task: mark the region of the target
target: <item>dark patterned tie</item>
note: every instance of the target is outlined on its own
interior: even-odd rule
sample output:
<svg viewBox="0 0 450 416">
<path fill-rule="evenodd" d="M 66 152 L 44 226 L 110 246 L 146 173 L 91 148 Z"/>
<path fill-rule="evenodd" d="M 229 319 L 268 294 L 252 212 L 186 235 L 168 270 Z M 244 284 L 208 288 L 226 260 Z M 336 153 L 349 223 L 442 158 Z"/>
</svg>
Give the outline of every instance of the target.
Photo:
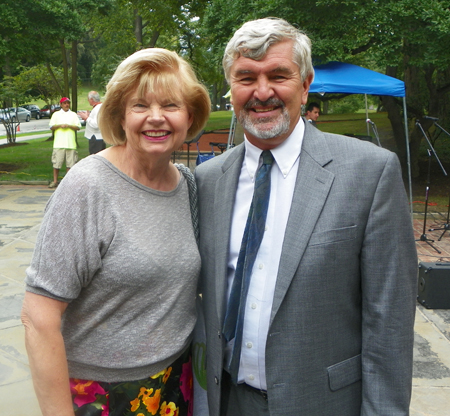
<svg viewBox="0 0 450 416">
<path fill-rule="evenodd" d="M 269 150 L 262 151 L 263 164 L 258 170 L 256 177 L 253 197 L 249 212 L 238 258 L 235 274 L 229 299 L 223 329 L 223 333 L 227 342 L 234 340 L 231 363 L 228 369 L 234 384 L 237 384 L 242 340 L 242 334 L 246 300 L 250 283 L 251 272 L 264 234 L 268 207 L 270 196 L 270 172 L 273 161 L 273 156 Z"/>
</svg>

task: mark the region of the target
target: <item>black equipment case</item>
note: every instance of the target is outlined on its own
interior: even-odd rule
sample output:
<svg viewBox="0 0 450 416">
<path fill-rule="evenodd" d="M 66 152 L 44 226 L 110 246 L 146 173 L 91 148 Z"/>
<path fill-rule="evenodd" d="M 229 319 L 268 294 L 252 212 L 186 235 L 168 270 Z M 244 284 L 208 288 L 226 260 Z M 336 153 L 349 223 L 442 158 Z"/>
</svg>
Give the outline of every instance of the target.
<svg viewBox="0 0 450 416">
<path fill-rule="evenodd" d="M 417 298 L 418 302 L 428 309 L 450 309 L 450 263 L 431 263 L 419 262 L 418 283 L 418 294 Z"/>
</svg>

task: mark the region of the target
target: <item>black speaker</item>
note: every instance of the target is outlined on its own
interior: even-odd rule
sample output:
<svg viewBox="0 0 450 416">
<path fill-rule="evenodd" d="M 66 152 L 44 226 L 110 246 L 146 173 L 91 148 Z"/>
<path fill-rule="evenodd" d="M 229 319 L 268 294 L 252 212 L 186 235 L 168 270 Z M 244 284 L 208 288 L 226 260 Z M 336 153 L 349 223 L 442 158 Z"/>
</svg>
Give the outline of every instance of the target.
<svg viewBox="0 0 450 416">
<path fill-rule="evenodd" d="M 417 298 L 418 302 L 428 309 L 450 309 L 450 263 L 431 263 L 419 262 L 418 283 L 418 294 Z"/>
</svg>

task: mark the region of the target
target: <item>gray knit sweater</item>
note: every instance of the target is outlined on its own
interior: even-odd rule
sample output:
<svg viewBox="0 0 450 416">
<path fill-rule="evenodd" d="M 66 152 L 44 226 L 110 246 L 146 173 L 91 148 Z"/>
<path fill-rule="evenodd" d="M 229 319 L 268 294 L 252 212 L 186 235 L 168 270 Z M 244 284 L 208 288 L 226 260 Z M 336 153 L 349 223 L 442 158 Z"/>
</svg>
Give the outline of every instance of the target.
<svg viewBox="0 0 450 416">
<path fill-rule="evenodd" d="M 48 203 L 31 264 L 27 271 L 26 283 L 28 291 L 70 303 L 63 317 L 62 331 L 65 343 L 71 377 L 101 381 L 126 381 L 144 378 L 159 372 L 177 358 L 188 344 L 196 320 L 195 303 L 196 286 L 200 267 L 200 259 L 193 231 L 186 180 L 183 175 L 177 188 L 169 192 L 157 191 L 144 186 L 125 175 L 101 156 L 93 155 L 76 164 L 68 173 Z"/>
</svg>

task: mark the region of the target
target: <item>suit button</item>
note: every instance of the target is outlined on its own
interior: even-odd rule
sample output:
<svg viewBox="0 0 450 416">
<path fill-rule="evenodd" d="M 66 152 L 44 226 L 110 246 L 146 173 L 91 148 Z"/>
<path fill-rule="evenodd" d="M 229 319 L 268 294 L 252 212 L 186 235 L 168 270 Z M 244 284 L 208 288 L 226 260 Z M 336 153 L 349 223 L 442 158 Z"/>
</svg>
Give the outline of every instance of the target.
<svg viewBox="0 0 450 416">
<path fill-rule="evenodd" d="M 219 381 L 217 377 L 215 377 L 214 380 L 216 385 L 220 384 L 219 383 Z"/>
<path fill-rule="evenodd" d="M 222 332 L 218 331 L 218 338 L 221 339 L 221 333 Z"/>
</svg>

